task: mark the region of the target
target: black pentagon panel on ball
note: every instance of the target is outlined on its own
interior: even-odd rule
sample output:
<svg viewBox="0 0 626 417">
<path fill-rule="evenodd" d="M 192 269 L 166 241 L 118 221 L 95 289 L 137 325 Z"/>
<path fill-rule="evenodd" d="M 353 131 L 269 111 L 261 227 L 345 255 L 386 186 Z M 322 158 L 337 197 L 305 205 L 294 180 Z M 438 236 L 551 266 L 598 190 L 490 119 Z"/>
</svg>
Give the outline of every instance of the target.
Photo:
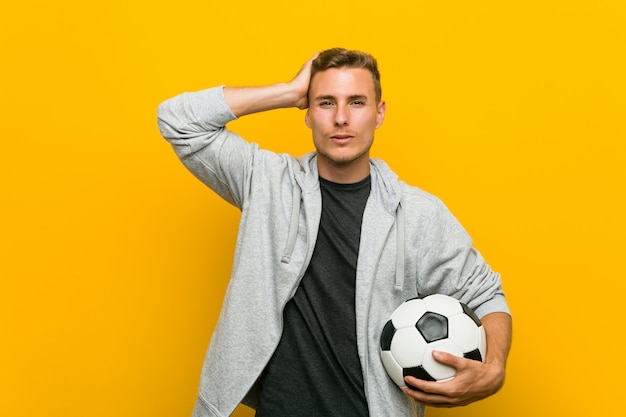
<svg viewBox="0 0 626 417">
<path fill-rule="evenodd" d="M 481 326 L 481 322 L 480 320 L 473 311 L 473 310 L 463 303 L 460 303 L 463 309 L 463 312 L 467 315 L 475 322 L 477 326 Z"/>
<path fill-rule="evenodd" d="M 381 350 L 385 351 L 389 351 L 391 347 L 391 343 L 394 335 L 396 333 L 396 329 L 393 325 L 392 320 L 388 320 L 381 333 L 380 344 Z"/>
<path fill-rule="evenodd" d="M 423 380 L 428 381 L 434 382 L 436 381 L 421 365 L 417 367 L 407 368 L 403 368 L 403 377 L 410 376 Z M 421 391 L 421 390 L 407 383 L 407 387 L 412 388 L 410 389 Z"/>
<path fill-rule="evenodd" d="M 463 354 L 464 358 L 470 359 L 482 362 L 483 360 L 482 356 L 479 349 L 476 349 L 474 350 Z"/>
<path fill-rule="evenodd" d="M 448 337 L 448 321 L 445 316 L 432 312 L 426 312 L 418 321 L 415 326 L 422 335 L 425 340 L 429 343 L 439 340 L 444 339 Z"/>
</svg>

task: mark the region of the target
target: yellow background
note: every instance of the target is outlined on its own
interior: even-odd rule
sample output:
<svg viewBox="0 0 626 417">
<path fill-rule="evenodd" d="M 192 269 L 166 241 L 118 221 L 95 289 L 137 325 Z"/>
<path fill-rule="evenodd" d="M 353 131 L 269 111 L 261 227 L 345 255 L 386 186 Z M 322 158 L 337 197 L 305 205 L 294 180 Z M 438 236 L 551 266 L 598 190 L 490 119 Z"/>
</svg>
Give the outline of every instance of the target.
<svg viewBox="0 0 626 417">
<path fill-rule="evenodd" d="M 201 365 L 227 282 L 239 213 L 210 193 L 182 167 L 157 131 L 155 113 L 159 102 L 181 92 L 222 84 L 247 85 L 289 80 L 311 54 L 334 45 L 367 50 L 379 58 L 388 113 L 372 153 L 387 160 L 403 179 L 440 196 L 464 224 L 491 265 L 501 273 L 514 315 L 514 341 L 505 388 L 493 398 L 461 409 L 429 411 L 429 417 L 464 416 L 481 417 L 623 415 L 624 341 L 624 218 L 626 6 L 619 0 L 437 1 L 239 1 L 183 0 L 171 2 L 3 0 L 0 10 L 1 79 L 0 122 L 0 180 L 2 204 L 0 231 L 0 417 L 190 416 Z M 238 120 L 231 127 L 267 148 L 301 154 L 312 147 L 299 110 L 283 110 Z M 252 416 L 249 409 L 239 408 L 236 416 Z"/>
</svg>

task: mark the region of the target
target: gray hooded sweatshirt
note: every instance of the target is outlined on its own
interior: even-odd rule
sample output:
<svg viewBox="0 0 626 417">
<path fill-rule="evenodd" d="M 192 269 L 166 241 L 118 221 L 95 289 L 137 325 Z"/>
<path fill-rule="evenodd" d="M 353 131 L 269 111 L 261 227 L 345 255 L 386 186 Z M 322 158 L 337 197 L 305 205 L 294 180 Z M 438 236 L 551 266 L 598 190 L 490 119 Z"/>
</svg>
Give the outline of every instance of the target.
<svg viewBox="0 0 626 417">
<path fill-rule="evenodd" d="M 242 211 L 232 273 L 219 318 L 204 363 L 194 417 L 222 417 L 230 415 L 241 401 L 254 408 L 258 397 L 257 381 L 278 344 L 282 333 L 282 314 L 284 306 L 294 294 L 312 256 L 321 215 L 321 198 L 315 152 L 296 158 L 263 150 L 226 129 L 225 125 L 236 118 L 227 104 L 221 87 L 193 93 L 184 93 L 159 105 L 158 121 L 161 134 L 170 142 L 179 158 L 193 174 L 223 198 Z M 356 280 L 356 321 L 357 343 L 370 415 L 375 417 L 423 415 L 424 410 L 407 397 L 389 378 L 382 364 L 379 348 L 381 330 L 392 312 L 405 300 L 421 295 L 436 293 L 448 294 L 467 304 L 481 317 L 492 312 L 509 312 L 499 277 L 472 246 L 471 238 L 439 199 L 399 180 L 383 161 L 371 159 L 371 192 L 364 211 Z"/>
</svg>

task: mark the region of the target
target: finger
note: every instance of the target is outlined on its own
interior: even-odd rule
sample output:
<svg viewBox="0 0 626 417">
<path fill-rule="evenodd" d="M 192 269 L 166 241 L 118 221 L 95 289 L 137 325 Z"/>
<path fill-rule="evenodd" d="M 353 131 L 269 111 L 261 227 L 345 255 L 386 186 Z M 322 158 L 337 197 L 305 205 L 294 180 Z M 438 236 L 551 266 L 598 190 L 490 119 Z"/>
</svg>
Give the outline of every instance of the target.
<svg viewBox="0 0 626 417">
<path fill-rule="evenodd" d="M 406 376 L 405 381 L 407 384 L 409 390 L 416 392 L 427 394 L 435 394 L 442 395 L 445 391 L 445 387 L 442 382 L 437 382 L 427 381 L 411 376 Z"/>
<path fill-rule="evenodd" d="M 308 60 L 310 61 L 307 61 L 312 63 L 319 55 L 319 52 L 315 54 Z"/>
<path fill-rule="evenodd" d="M 442 363 L 442 364 L 450 366 L 456 369 L 462 366 L 465 359 L 450 353 L 443 351 L 434 350 L 432 353 L 433 358 L 438 362 Z"/>
<path fill-rule="evenodd" d="M 300 73 L 310 73 L 313 61 L 319 56 L 319 53 L 317 53 L 304 63 L 300 71 Z"/>
</svg>

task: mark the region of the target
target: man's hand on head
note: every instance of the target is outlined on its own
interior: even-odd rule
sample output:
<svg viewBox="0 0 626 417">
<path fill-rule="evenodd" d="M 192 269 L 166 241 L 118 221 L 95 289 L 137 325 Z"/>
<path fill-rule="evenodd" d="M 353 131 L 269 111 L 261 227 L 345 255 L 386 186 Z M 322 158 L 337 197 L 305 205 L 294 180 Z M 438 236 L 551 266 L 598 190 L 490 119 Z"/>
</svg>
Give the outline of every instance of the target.
<svg viewBox="0 0 626 417">
<path fill-rule="evenodd" d="M 302 110 L 308 108 L 308 93 L 310 81 L 311 73 L 312 61 L 319 55 L 316 54 L 306 62 L 302 67 L 298 73 L 289 83 L 293 88 L 297 96 L 296 103 L 295 107 L 296 107 Z"/>
<path fill-rule="evenodd" d="M 305 63 L 297 74 L 291 81 L 256 87 L 232 87 L 226 86 L 223 91 L 227 102 L 233 113 L 236 117 L 240 117 L 244 115 L 282 108 L 289 108 L 296 107 L 300 109 L 306 109 L 308 106 L 308 93 L 311 74 L 312 63 L 317 54 Z"/>
</svg>

